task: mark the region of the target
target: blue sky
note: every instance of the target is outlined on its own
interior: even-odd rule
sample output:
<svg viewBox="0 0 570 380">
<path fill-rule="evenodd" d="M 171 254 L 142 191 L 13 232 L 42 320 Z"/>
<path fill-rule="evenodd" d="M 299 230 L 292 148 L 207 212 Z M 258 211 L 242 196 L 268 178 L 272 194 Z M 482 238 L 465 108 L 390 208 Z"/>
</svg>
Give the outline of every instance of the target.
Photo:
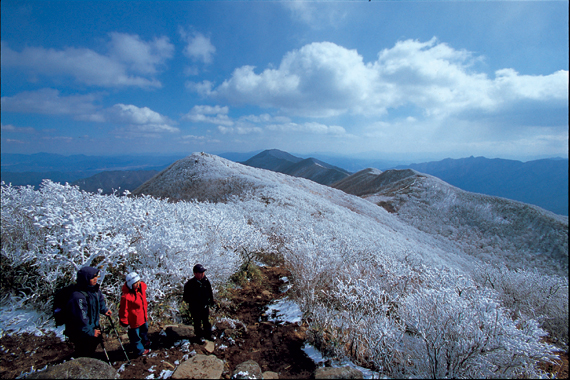
<svg viewBox="0 0 570 380">
<path fill-rule="evenodd" d="M 51 153 L 100 155 L 146 153 L 243 152 L 275 148 L 298 154 L 327 153 L 385 158 L 436 159 L 479 156 L 521 159 L 556 156 L 568 157 L 568 2 L 420 1 L 184 1 L 1 1 L 1 150 L 6 153 Z"/>
</svg>

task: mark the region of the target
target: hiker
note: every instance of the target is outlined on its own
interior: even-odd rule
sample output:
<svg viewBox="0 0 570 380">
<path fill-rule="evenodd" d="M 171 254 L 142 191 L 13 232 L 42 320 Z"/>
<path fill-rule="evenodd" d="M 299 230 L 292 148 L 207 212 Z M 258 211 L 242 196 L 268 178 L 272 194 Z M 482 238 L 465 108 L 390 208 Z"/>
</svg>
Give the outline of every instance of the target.
<svg viewBox="0 0 570 380">
<path fill-rule="evenodd" d="M 187 281 L 184 288 L 183 300 L 188 304 L 194 327 L 196 338 L 212 340 L 211 331 L 211 325 L 209 321 L 209 306 L 213 306 L 214 302 L 211 284 L 205 274 L 206 269 L 200 264 L 196 264 L 193 269 L 194 277 Z"/>
<path fill-rule="evenodd" d="M 79 357 L 84 356 L 93 356 L 98 345 L 102 343 L 103 338 L 99 321 L 100 313 L 110 317 L 113 313 L 106 305 L 105 300 L 98 283 L 100 273 L 99 269 L 91 267 L 83 267 L 78 271 L 77 276 L 76 289 L 72 294 L 68 304 L 68 309 L 70 314 L 66 325 L 65 334 L 75 346 L 75 356 Z"/>
<path fill-rule="evenodd" d="M 148 307 L 146 295 L 147 286 L 136 272 L 132 272 L 126 276 L 126 280 L 122 287 L 122 294 L 120 302 L 119 317 L 120 322 L 123 327 L 129 327 L 128 334 L 130 342 L 136 355 L 140 356 L 147 355 L 150 351 L 150 341 L 148 337 Z"/>
</svg>

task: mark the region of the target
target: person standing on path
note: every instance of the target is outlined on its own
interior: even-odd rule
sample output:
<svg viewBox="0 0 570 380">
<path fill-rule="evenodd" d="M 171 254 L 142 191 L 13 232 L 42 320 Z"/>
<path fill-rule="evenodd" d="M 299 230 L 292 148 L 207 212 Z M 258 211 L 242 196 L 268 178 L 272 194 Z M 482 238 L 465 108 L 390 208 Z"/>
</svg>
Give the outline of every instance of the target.
<svg viewBox="0 0 570 380">
<path fill-rule="evenodd" d="M 111 317 L 112 311 L 107 308 L 105 300 L 98 283 L 100 273 L 99 269 L 91 267 L 83 267 L 78 271 L 77 276 L 76 289 L 72 294 L 71 298 L 67 304 L 68 310 L 70 314 L 64 334 L 69 337 L 70 341 L 74 344 L 76 357 L 87 356 L 93 356 L 98 345 L 101 344 L 103 339 L 99 320 L 101 314 Z"/>
<path fill-rule="evenodd" d="M 126 276 L 126 280 L 122 287 L 122 294 L 120 302 L 119 318 L 120 322 L 123 327 L 129 327 L 128 334 L 130 342 L 136 355 L 140 356 L 147 355 L 150 351 L 150 341 L 148 337 L 148 305 L 146 295 L 147 286 L 136 272 L 131 272 Z"/>
<path fill-rule="evenodd" d="M 209 307 L 214 305 L 214 300 L 211 284 L 205 274 L 206 269 L 200 264 L 196 264 L 193 269 L 194 277 L 187 281 L 184 287 L 183 301 L 188 304 L 194 327 L 196 337 L 200 339 L 206 339 L 211 340 L 211 325 L 209 321 Z"/>
</svg>

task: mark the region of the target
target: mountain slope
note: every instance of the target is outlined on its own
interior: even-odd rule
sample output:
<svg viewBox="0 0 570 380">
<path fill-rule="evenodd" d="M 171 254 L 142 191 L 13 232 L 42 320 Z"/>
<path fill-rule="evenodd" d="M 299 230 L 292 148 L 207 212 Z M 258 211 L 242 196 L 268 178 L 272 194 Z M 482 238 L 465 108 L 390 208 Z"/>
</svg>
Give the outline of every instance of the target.
<svg viewBox="0 0 570 380">
<path fill-rule="evenodd" d="M 501 159 L 489 159 L 482 157 L 470 157 L 461 159 L 446 159 L 441 161 L 424 163 L 397 167 L 397 169 L 409 168 L 438 177 L 444 181 L 465 190 L 490 195 L 498 196 L 536 205 L 561 215 L 568 215 L 568 194 L 569 168 L 568 159 L 562 159 L 558 160 L 548 159 L 525 162 Z"/>
<path fill-rule="evenodd" d="M 568 266 L 568 218 L 554 214 L 538 207 L 507 199 L 464 191 L 448 184 L 438 178 L 409 169 L 380 172 L 373 169 L 365 169 L 335 184 L 334 187 L 366 199 L 397 215 L 400 219 L 425 232 L 448 239 L 461 246 L 463 251 L 479 257 L 484 260 L 493 260 L 504 255 L 512 262 L 519 262 L 526 265 L 548 267 L 552 270 L 557 267 L 552 263 L 559 263 L 562 273 L 566 273 Z"/>
<path fill-rule="evenodd" d="M 509 200 L 462 191 L 432 176 L 422 174 L 412 170 L 377 172 L 370 170 L 353 174 L 352 178 L 361 179 L 363 187 L 351 191 L 364 194 L 365 200 L 336 189 L 304 179 L 242 165 L 202 152 L 179 160 L 134 191 L 134 195 L 147 194 L 173 201 L 190 200 L 217 202 L 229 202 L 233 199 L 258 202 L 263 207 L 259 216 L 279 221 L 283 229 L 289 219 L 315 229 L 326 220 L 328 231 L 348 231 L 359 236 L 359 241 L 352 240 L 354 247 L 370 244 L 394 253 L 415 252 L 424 260 L 462 267 L 473 259 L 507 263 L 513 268 L 535 264 L 551 271 L 568 267 L 568 219 L 536 207 Z M 350 184 L 350 179 L 344 179 L 344 184 Z"/>
<path fill-rule="evenodd" d="M 320 231 L 319 238 L 324 240 L 319 244 L 312 236 L 311 242 L 320 246 L 323 251 L 317 255 L 330 258 L 347 251 L 354 255 L 361 250 L 370 250 L 403 257 L 412 253 L 426 262 L 453 267 L 469 267 L 471 258 L 449 252 L 453 247 L 401 222 L 394 216 L 367 201 L 339 190 L 305 179 L 247 166 L 204 153 L 196 153 L 176 162 L 134 191 L 133 195 L 150 195 L 160 198 L 167 198 L 171 201 L 190 200 L 238 204 L 242 207 L 247 207 L 247 214 L 253 224 L 263 223 L 275 226 L 275 232 L 267 232 L 272 234 L 297 236 L 301 245 L 304 236 Z M 330 251 L 326 248 L 332 244 L 336 247 Z M 334 243 L 329 241 L 332 234 Z"/>
<path fill-rule="evenodd" d="M 245 165 L 269 170 L 286 174 L 297 177 L 305 178 L 324 185 L 329 185 L 351 174 L 345 170 L 331 165 L 314 158 L 302 159 L 285 152 L 274 149 L 264 151 L 244 162 Z"/>
</svg>

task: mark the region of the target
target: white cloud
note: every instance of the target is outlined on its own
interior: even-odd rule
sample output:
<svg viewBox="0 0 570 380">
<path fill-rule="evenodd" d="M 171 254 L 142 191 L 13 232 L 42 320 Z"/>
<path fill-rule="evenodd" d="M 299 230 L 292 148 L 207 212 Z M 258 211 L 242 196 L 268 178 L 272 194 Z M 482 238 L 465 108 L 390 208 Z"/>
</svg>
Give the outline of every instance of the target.
<svg viewBox="0 0 570 380">
<path fill-rule="evenodd" d="M 180 28 L 179 32 L 182 38 L 186 43 L 183 53 L 186 57 L 195 61 L 200 61 L 207 64 L 212 62 L 212 55 L 216 52 L 216 48 L 212 44 L 209 37 L 205 37 L 203 34 L 196 32 L 192 33 L 191 35 L 182 28 Z"/>
<path fill-rule="evenodd" d="M 24 133 L 29 134 L 37 132 L 34 128 L 30 127 L 15 127 L 14 125 L 10 124 L 1 124 L 0 122 L 1 131 L 3 132 L 20 133 Z"/>
<path fill-rule="evenodd" d="M 98 108 L 94 103 L 100 99 L 99 94 L 61 96 L 59 90 L 46 88 L 35 91 L 20 93 L 11 97 L 5 96 L 1 98 L 1 107 L 3 112 L 32 113 L 55 115 L 75 115 L 76 117 L 84 119 L 92 117 L 97 118 L 96 112 Z"/>
<path fill-rule="evenodd" d="M 256 133 L 263 133 L 263 132 L 262 128 L 253 126 L 242 126 L 242 125 L 234 127 L 227 127 L 219 125 L 218 128 L 219 132 L 223 134 L 238 134 L 242 135 Z"/>
<path fill-rule="evenodd" d="M 265 113 L 260 115 L 249 115 L 241 116 L 239 119 L 240 122 L 264 123 L 287 123 L 291 121 L 288 117 L 280 116 L 273 116 L 269 114 Z"/>
<path fill-rule="evenodd" d="M 144 133 L 180 132 L 178 128 L 172 126 L 173 122 L 168 118 L 146 107 L 139 108 L 139 107 L 133 105 L 117 104 L 106 111 L 109 121 L 122 124 L 129 124 L 129 131 L 133 132 L 138 131 Z"/>
<path fill-rule="evenodd" d="M 17 144 L 29 144 L 29 142 L 27 141 L 18 140 L 14 139 L 6 139 L 5 141 L 6 143 Z"/>
<path fill-rule="evenodd" d="M 292 19 L 298 22 L 301 22 L 314 29 L 321 29 L 324 27 L 331 26 L 335 27 L 346 18 L 346 12 L 341 10 L 340 6 L 334 2 L 328 2 L 325 4 L 322 2 L 292 1 L 280 2 L 284 7 L 290 11 Z"/>
<path fill-rule="evenodd" d="M 300 124 L 289 122 L 290 123 L 276 124 L 272 124 L 267 126 L 266 128 L 271 131 L 290 132 L 297 132 L 318 134 L 339 135 L 345 135 L 346 131 L 343 127 L 339 126 L 328 126 L 320 123 L 314 122 L 308 122 Z"/>
<path fill-rule="evenodd" d="M 124 63 L 131 70 L 143 74 L 156 74 L 158 71 L 157 67 L 164 65 L 167 59 L 173 58 L 174 48 L 167 37 L 154 38 L 151 42 L 142 41 L 138 35 L 135 35 L 113 32 L 109 34 L 111 38 L 109 45 L 110 56 L 113 60 Z"/>
<path fill-rule="evenodd" d="M 187 135 L 181 137 L 181 142 L 185 144 L 192 144 L 192 143 L 196 144 L 203 145 L 207 143 L 221 143 L 221 141 L 216 139 L 212 139 L 205 136 Z"/>
<path fill-rule="evenodd" d="M 182 120 L 187 120 L 198 123 L 202 122 L 221 125 L 226 126 L 231 126 L 235 124 L 228 116 L 229 109 L 227 106 L 223 107 L 217 106 L 199 105 L 201 106 L 194 106 L 191 111 L 182 117 Z M 213 115 L 215 116 L 208 116 Z"/>
<path fill-rule="evenodd" d="M 119 33 L 110 33 L 109 52 L 108 56 L 89 49 L 69 47 L 61 50 L 38 47 L 26 47 L 20 52 L 14 51 L 2 41 L 2 68 L 17 68 L 25 70 L 31 75 L 44 75 L 50 77 L 73 77 L 77 82 L 95 86 L 110 87 L 132 86 L 141 87 L 161 87 L 161 83 L 152 76 L 158 72 L 158 67 L 163 65 L 167 59 L 171 58 L 174 50 L 173 45 L 169 43 L 166 37 L 156 38 L 150 42 L 142 41 L 139 36 Z"/>
<path fill-rule="evenodd" d="M 456 50 L 434 39 L 426 42 L 413 40 L 399 41 L 393 48 L 381 50 L 375 62 L 365 63 L 356 50 L 350 50 L 329 42 L 312 43 L 286 54 L 277 69 L 270 67 L 256 74 L 253 66 L 243 66 L 236 69 L 231 77 L 215 88 L 211 82 L 187 83 L 188 87 L 206 96 L 240 105 L 248 104 L 279 109 L 288 114 L 315 117 L 335 116 L 347 113 L 361 115 L 386 115 L 396 109 L 406 106 L 417 107 L 425 117 L 445 117 L 469 113 L 488 114 L 500 113 L 503 109 L 516 107 L 523 102 L 539 108 L 552 101 L 564 107 L 568 100 L 568 71 L 562 70 L 549 75 L 539 76 L 520 75 L 511 69 L 497 71 L 495 79 L 489 78 L 486 74 L 474 71 L 473 64 L 481 59 L 464 50 Z"/>
<path fill-rule="evenodd" d="M 206 80 L 203 81 L 198 83 L 191 81 L 186 81 L 185 86 L 188 90 L 193 91 L 204 97 L 210 96 L 214 94 L 212 92 L 214 85 L 214 83 L 210 81 Z"/>
</svg>

